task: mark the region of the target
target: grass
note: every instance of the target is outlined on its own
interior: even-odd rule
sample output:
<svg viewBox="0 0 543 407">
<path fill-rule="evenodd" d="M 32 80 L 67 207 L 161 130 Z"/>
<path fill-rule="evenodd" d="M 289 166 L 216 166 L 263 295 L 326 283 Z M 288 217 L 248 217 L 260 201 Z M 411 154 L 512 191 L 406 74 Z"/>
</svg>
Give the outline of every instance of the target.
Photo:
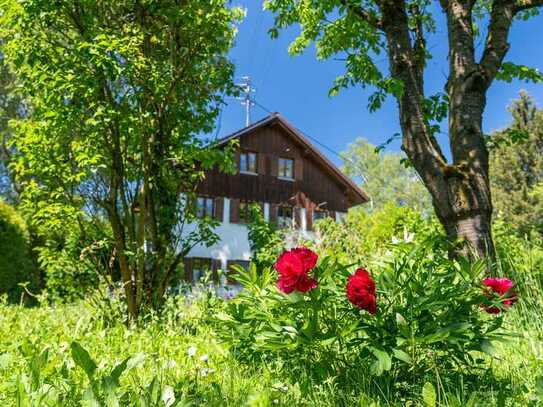
<svg viewBox="0 0 543 407">
<path fill-rule="evenodd" d="M 543 376 L 543 340 L 541 311 L 535 316 L 529 302 L 521 303 L 510 314 L 510 327 L 518 336 L 510 342 L 497 345 L 495 357 L 489 361 L 489 368 L 478 375 L 440 372 L 430 372 L 428 382 L 433 384 L 427 393 L 421 387 L 374 378 L 360 366 L 316 381 L 313 366 L 304 366 L 294 375 L 277 363 L 244 364 L 237 361 L 224 345 L 219 343 L 212 328 L 204 320 L 216 308 L 207 301 L 200 301 L 189 305 L 180 297 L 170 303 L 162 316 L 150 316 L 141 327 L 130 329 L 116 320 L 117 307 L 96 309 L 95 303 L 83 300 L 77 304 L 28 308 L 4 304 L 0 305 L 0 350 L 0 405 L 40 406 L 113 405 L 159 406 L 179 405 L 240 406 L 296 405 L 319 406 L 342 405 L 374 406 L 411 405 L 432 405 L 432 390 L 436 388 L 438 405 L 519 405 L 541 405 L 543 399 L 535 379 Z M 85 348 L 98 367 L 94 377 L 103 379 L 122 359 L 131 358 L 126 371 L 121 375 L 119 387 L 113 391 L 114 397 L 107 398 L 107 387 L 99 387 L 95 394 L 103 396 L 99 405 L 88 401 L 89 380 L 82 368 L 74 363 L 70 345 L 75 341 Z M 398 388 L 403 386 L 404 398 L 397 398 Z M 190 347 L 196 348 L 196 354 L 189 355 Z"/>
<path fill-rule="evenodd" d="M 323 375 L 319 365 L 290 365 L 280 358 L 251 361 L 236 359 L 236 352 L 220 341 L 216 328 L 209 319 L 222 309 L 223 301 L 208 295 L 190 301 L 182 296 L 171 298 L 162 315 L 150 314 L 136 327 L 128 328 L 122 321 L 124 313 L 122 302 L 93 295 L 85 300 L 70 304 L 23 307 L 0 302 L 0 406 L 256 406 L 468 406 L 543 406 L 543 291 L 540 248 L 513 255 L 502 264 L 502 271 L 516 282 L 520 300 L 507 312 L 505 330 L 511 334 L 510 341 L 496 343 L 493 357 L 477 355 L 487 360 L 482 369 L 466 371 L 449 371 L 439 366 L 410 382 L 394 380 L 394 372 L 380 377 L 371 376 L 367 365 L 352 366 Z M 123 370 L 117 383 L 115 371 Z"/>
</svg>

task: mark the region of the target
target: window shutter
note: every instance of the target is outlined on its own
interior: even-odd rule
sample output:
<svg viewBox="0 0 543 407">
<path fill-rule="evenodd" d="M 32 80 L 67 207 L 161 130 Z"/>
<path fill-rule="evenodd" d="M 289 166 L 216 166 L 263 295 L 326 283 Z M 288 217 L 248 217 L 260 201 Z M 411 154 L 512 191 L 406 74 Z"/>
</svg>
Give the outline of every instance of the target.
<svg viewBox="0 0 543 407">
<path fill-rule="evenodd" d="M 278 215 L 278 205 L 274 204 L 270 204 L 270 212 L 269 221 L 272 223 L 277 223 Z"/>
<path fill-rule="evenodd" d="M 294 178 L 297 180 L 302 180 L 303 178 L 303 159 L 300 157 L 299 157 L 294 160 Z"/>
<path fill-rule="evenodd" d="M 218 220 L 219 222 L 223 222 L 224 202 L 224 198 L 220 197 L 216 197 L 214 201 L 214 219 Z"/>
<path fill-rule="evenodd" d="M 270 175 L 274 176 L 278 176 L 278 158 L 274 156 L 270 156 L 269 158 L 270 166 Z"/>
<path fill-rule="evenodd" d="M 306 208 L 306 227 L 308 231 L 312 231 L 313 229 L 313 208 Z"/>
<path fill-rule="evenodd" d="M 219 271 L 221 268 L 221 263 L 220 259 L 212 259 L 212 266 L 211 264 L 212 272 L 212 278 L 215 283 L 218 283 L 219 281 Z"/>
<path fill-rule="evenodd" d="M 239 223 L 239 208 L 240 200 L 238 199 L 231 199 L 230 202 L 230 223 Z"/>
<path fill-rule="evenodd" d="M 238 171 L 239 173 L 240 165 L 240 151 L 238 150 L 236 150 L 234 158 L 236 166 L 236 168 Z"/>
<path fill-rule="evenodd" d="M 193 271 L 192 258 L 185 258 L 184 261 L 184 278 L 185 282 L 192 283 Z"/>
<path fill-rule="evenodd" d="M 261 153 L 257 153 L 257 173 L 260 174 L 265 175 L 269 172 L 267 171 L 266 170 L 266 155 Z"/>
</svg>

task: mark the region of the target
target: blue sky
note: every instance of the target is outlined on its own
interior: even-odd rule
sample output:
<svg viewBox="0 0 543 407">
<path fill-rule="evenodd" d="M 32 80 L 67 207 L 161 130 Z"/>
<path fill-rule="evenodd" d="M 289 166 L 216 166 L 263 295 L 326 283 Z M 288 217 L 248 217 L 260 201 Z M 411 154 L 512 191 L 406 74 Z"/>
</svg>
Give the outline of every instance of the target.
<svg viewBox="0 0 543 407">
<path fill-rule="evenodd" d="M 343 62 L 329 60 L 320 62 L 316 59 L 314 49 L 308 49 L 302 56 L 290 57 L 286 49 L 298 31 L 297 26 L 281 32 L 278 39 L 272 40 L 267 33 L 273 22 L 273 16 L 267 11 L 262 11 L 262 2 L 258 0 L 240 0 L 233 2 L 247 9 L 247 16 L 240 26 L 236 44 L 230 55 L 236 66 L 237 77 L 250 74 L 256 89 L 255 99 L 270 111 L 278 111 L 302 131 L 336 151 L 342 152 L 358 137 L 364 137 L 374 144 L 380 144 L 399 131 L 399 124 L 396 103 L 391 97 L 380 111 L 370 114 L 367 109 L 367 98 L 371 91 L 357 88 L 342 91 L 337 97 L 328 98 L 328 91 L 335 77 L 343 73 Z M 516 21 L 510 36 L 511 47 L 506 60 L 543 70 L 543 14 L 526 22 Z M 510 122 L 510 116 L 506 109 L 508 104 L 517 96 L 520 89 L 525 89 L 538 101 L 539 106 L 543 105 L 543 84 L 529 84 L 516 81 L 512 83 L 495 82 L 489 91 L 484 123 L 485 132 L 505 127 Z M 442 91 L 447 69 L 446 28 L 442 21 L 438 21 L 437 33 L 429 39 L 428 45 L 435 58 L 430 59 L 426 81 L 429 92 Z M 219 136 L 224 136 L 244 126 L 245 118 L 244 109 L 237 100 L 229 100 L 220 120 Z M 267 115 L 266 111 L 254 106 L 252 116 L 253 122 Z M 446 151 L 448 150 L 446 133 L 439 137 Z M 332 160 L 339 164 L 340 160 L 330 152 L 323 150 Z M 389 150 L 399 150 L 399 141 L 390 145 Z M 483 44 L 478 45 L 479 52 Z M 383 64 L 386 58 L 383 54 Z"/>
</svg>

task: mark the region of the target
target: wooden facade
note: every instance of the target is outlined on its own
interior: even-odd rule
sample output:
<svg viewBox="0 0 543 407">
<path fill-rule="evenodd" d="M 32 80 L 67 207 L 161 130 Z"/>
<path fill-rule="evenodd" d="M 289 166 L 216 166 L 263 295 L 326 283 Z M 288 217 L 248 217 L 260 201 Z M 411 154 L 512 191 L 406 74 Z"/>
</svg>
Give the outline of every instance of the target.
<svg viewBox="0 0 543 407">
<path fill-rule="evenodd" d="M 222 221 L 216 230 L 221 241 L 212 247 L 197 247 L 185 259 L 185 280 L 193 282 L 201 277 L 203 270 L 208 270 L 214 281 L 217 277 L 219 269 L 230 276 L 233 263 L 247 268 L 250 252 L 246 226 L 249 204 L 260 203 L 266 220 L 287 227 L 293 227 L 303 233 L 305 238 L 310 238 L 314 219 L 330 216 L 337 220 L 339 214 L 345 214 L 350 207 L 364 203 L 369 200 L 365 193 L 359 188 L 324 156 L 294 127 L 278 114 L 272 115 L 218 142 L 218 147 L 222 148 L 235 139 L 239 146 L 236 155 L 238 170 L 235 174 L 227 174 L 214 170 L 208 171 L 196 190 L 202 214 Z M 227 276 L 226 284 L 231 282 Z"/>
<path fill-rule="evenodd" d="M 198 193 L 205 196 L 230 198 L 234 204 L 230 207 L 234 220 L 237 216 L 236 209 L 239 201 L 267 203 L 271 205 L 270 218 L 275 218 L 278 207 L 283 205 L 298 208 L 305 208 L 308 216 L 317 210 L 346 213 L 349 208 L 368 201 L 367 196 L 346 177 L 281 116 L 275 114 L 244 130 L 227 138 L 218 144 L 223 145 L 235 138 L 239 143 L 239 150 L 237 155 L 238 165 L 240 153 L 249 152 L 256 154 L 256 173 L 237 172 L 236 174 L 225 174 L 215 170 L 207 172 L 205 180 L 197 188 Z M 278 165 L 280 157 L 293 160 L 293 175 L 291 180 L 279 176 Z"/>
</svg>

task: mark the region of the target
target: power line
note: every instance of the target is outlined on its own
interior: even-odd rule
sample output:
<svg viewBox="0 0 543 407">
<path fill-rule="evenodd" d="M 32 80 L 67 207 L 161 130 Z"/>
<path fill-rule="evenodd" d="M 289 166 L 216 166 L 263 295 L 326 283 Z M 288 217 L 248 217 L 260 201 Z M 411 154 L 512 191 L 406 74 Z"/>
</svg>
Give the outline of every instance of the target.
<svg viewBox="0 0 543 407">
<path fill-rule="evenodd" d="M 325 149 L 329 152 L 335 155 L 341 159 L 349 162 L 354 165 L 354 162 L 349 158 L 336 151 L 328 146 L 321 142 L 317 139 L 309 135 L 300 129 L 296 127 L 296 130 L 300 132 L 302 134 L 307 138 L 311 140 Z M 254 104 L 270 114 L 274 113 L 273 112 L 261 104 L 253 98 L 253 100 Z"/>
</svg>

